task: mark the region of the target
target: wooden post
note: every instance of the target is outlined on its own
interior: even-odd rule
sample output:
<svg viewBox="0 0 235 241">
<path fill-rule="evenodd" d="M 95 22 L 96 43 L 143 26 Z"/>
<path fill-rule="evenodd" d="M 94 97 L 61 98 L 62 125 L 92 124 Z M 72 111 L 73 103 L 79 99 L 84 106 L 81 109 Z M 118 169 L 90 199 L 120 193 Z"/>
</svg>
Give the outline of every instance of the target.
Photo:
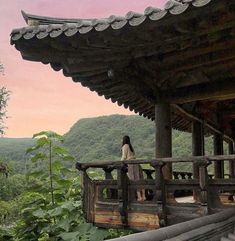
<svg viewBox="0 0 235 241">
<path fill-rule="evenodd" d="M 192 124 L 192 155 L 195 156 L 202 156 L 205 154 L 204 151 L 204 128 L 203 124 L 195 121 L 193 121 Z M 195 179 L 199 179 L 199 167 L 196 161 L 193 164 L 193 178 Z M 194 195 L 194 200 L 197 202 L 202 202 L 202 198 L 200 190 L 194 190 L 193 197 Z"/>
<path fill-rule="evenodd" d="M 208 201 L 209 203 L 209 209 L 212 208 L 216 208 L 220 206 L 221 204 L 219 196 L 219 191 L 212 188 L 210 188 L 209 193 L 210 193 L 210 197 Z M 219 134 L 214 134 L 214 155 L 223 155 L 223 135 Z M 214 161 L 214 178 L 223 178 L 224 176 L 224 160 Z"/>
<path fill-rule="evenodd" d="M 82 164 L 77 162 L 76 165 L 76 170 L 77 168 L 80 172 L 81 178 L 81 192 L 82 208 L 85 219 L 87 222 L 92 223 L 94 222 L 94 208 L 97 194 L 95 190 L 95 187 L 92 181 L 89 177 L 87 173 L 87 169 L 84 167 L 82 167 Z"/>
<path fill-rule="evenodd" d="M 92 223 L 94 222 L 94 212 L 97 193 L 95 192 L 95 188 L 93 183 L 89 177 L 85 169 L 84 169 L 82 170 L 81 171 L 81 190 L 82 208 L 84 217 L 87 222 Z"/>
<path fill-rule="evenodd" d="M 155 105 L 155 114 L 156 134 L 156 158 L 167 157 L 172 157 L 172 136 L 171 115 L 171 105 L 168 103 L 161 103 Z M 163 175 L 165 179 L 172 179 L 172 165 L 169 163 L 163 167 Z"/>
<path fill-rule="evenodd" d="M 198 162 L 197 166 L 199 167 L 199 183 L 201 190 L 200 200 L 202 204 L 206 204 L 206 202 L 208 206 L 209 204 L 208 199 L 210 199 L 209 195 L 208 194 L 208 182 L 209 176 L 208 178 L 207 166 L 211 163 L 206 161 L 207 162 Z"/>
<path fill-rule="evenodd" d="M 220 134 L 214 134 L 214 155 L 223 155 L 223 136 Z M 224 176 L 224 161 L 220 160 L 222 161 L 219 161 L 215 162 L 214 166 L 214 170 L 215 178 L 223 178 Z"/>
<path fill-rule="evenodd" d="M 120 167 L 117 168 L 117 178 L 118 192 L 119 208 L 119 212 L 121 216 L 121 220 L 123 225 L 126 226 L 128 226 L 128 209 L 127 211 L 128 203 L 128 180 L 127 173 L 128 169 L 127 165 L 123 163 Z"/>
<path fill-rule="evenodd" d="M 158 215 L 160 222 L 160 226 L 165 226 L 167 222 L 167 218 L 165 208 L 166 201 L 165 190 L 164 180 L 163 175 L 163 170 L 164 164 L 163 162 L 159 162 L 152 165 L 154 167 L 155 171 L 155 185 L 156 191 L 155 189 L 154 200 L 159 204 L 157 205 L 162 205 L 162 212 L 160 213 L 158 213 Z"/>
<path fill-rule="evenodd" d="M 235 162 L 234 160 L 230 160 L 229 163 L 229 172 L 230 178 L 235 178 Z M 232 154 L 230 155 L 234 154 L 234 144 L 231 140 L 228 144 L 228 148 L 229 154 Z"/>
</svg>

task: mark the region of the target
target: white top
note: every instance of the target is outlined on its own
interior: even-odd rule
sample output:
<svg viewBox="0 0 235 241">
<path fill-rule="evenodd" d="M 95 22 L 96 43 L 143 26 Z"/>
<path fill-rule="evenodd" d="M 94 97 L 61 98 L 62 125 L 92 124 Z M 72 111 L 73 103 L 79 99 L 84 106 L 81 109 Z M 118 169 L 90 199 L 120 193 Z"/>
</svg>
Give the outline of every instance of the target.
<svg viewBox="0 0 235 241">
<path fill-rule="evenodd" d="M 121 160 L 130 160 L 135 159 L 135 155 L 131 150 L 128 144 L 124 144 L 126 145 L 123 145 L 121 149 L 122 151 L 122 155 Z"/>
</svg>

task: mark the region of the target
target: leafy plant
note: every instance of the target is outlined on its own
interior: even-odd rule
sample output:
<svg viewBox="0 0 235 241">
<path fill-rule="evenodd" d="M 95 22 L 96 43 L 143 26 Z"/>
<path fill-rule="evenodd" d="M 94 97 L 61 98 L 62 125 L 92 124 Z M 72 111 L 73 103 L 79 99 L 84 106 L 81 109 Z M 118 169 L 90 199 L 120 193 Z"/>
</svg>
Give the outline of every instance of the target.
<svg viewBox="0 0 235 241">
<path fill-rule="evenodd" d="M 33 136 L 37 138 L 36 145 L 27 150 L 27 154 L 31 154 L 31 160 L 35 165 L 35 171 L 28 174 L 28 179 L 36 179 L 37 181 L 30 187 L 28 195 L 32 197 L 25 203 L 25 207 L 22 212 L 22 220 L 17 224 L 16 231 L 16 240 L 21 241 L 25 240 L 30 241 L 48 241 L 63 241 L 92 240 L 101 241 L 107 236 L 107 232 L 99 229 L 90 224 L 85 223 L 82 214 L 80 196 L 80 182 L 79 177 L 75 176 L 73 170 L 66 168 L 64 164 L 68 161 L 74 161 L 74 158 L 61 145 L 63 137 L 53 132 L 41 132 Z"/>
<path fill-rule="evenodd" d="M 12 229 L 0 227 L 0 240 L 3 241 L 14 241 L 13 237 L 13 233 Z"/>
</svg>

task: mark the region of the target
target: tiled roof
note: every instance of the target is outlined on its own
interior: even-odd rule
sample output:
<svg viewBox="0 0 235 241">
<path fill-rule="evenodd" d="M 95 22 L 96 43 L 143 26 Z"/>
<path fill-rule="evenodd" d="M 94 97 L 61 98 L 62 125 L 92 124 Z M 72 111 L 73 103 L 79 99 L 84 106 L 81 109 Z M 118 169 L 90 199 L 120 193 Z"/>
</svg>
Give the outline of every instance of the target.
<svg viewBox="0 0 235 241">
<path fill-rule="evenodd" d="M 217 103 L 223 101 L 223 106 L 235 105 L 234 92 L 235 86 L 234 82 L 235 74 L 233 70 L 235 66 L 235 37 L 234 33 L 235 23 L 235 0 L 169 0 L 163 9 L 151 7 L 146 8 L 143 14 L 133 12 L 129 12 L 124 16 L 112 16 L 100 19 L 67 19 L 37 16 L 23 13 L 25 20 L 29 26 L 13 30 L 11 34 L 11 42 L 26 60 L 37 61 L 50 65 L 56 71 L 62 70 L 63 74 L 100 95 L 145 117 L 154 120 L 155 116 L 154 107 L 157 101 L 164 100 L 179 106 L 173 109 L 172 122 L 173 128 L 185 131 L 191 131 L 192 117 L 198 114 L 203 122 L 207 122 L 213 126 L 217 126 L 217 117 L 216 113 Z M 230 135 L 235 129 L 235 121 L 233 116 L 229 116 L 224 122 L 225 133 Z M 222 87 L 224 96 L 220 95 Z M 209 96 L 213 90 L 213 95 Z"/>
<path fill-rule="evenodd" d="M 95 19 L 67 19 L 59 18 L 43 17 L 32 15 L 27 14 L 23 11 L 22 13 L 26 21 L 29 26 L 22 28 L 18 29 L 14 29 L 11 34 L 11 39 L 12 43 L 22 38 L 26 39 L 30 39 L 36 36 L 39 40 L 49 36 L 54 39 L 64 33 L 67 36 L 72 36 L 78 33 L 85 34 L 93 30 L 100 32 L 105 30 L 109 28 L 116 30 L 120 29 L 127 25 L 133 26 L 133 27 L 141 25 L 144 22 L 148 20 L 153 21 L 157 21 L 169 15 L 178 15 L 186 11 L 190 7 L 201 7 L 206 5 L 213 0 L 169 0 L 165 5 L 164 9 L 162 9 L 151 7 L 146 8 L 143 14 L 130 11 L 124 16 L 117 16 L 113 15 L 107 18 Z"/>
</svg>

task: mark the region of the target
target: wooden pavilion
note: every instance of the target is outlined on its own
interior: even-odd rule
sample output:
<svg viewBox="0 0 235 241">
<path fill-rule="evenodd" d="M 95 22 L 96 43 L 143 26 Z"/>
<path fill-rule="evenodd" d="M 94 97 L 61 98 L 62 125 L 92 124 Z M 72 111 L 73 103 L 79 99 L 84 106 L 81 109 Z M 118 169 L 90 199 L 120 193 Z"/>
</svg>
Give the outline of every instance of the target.
<svg viewBox="0 0 235 241">
<path fill-rule="evenodd" d="M 106 98 L 156 122 L 156 155 L 154 160 L 143 160 L 139 162 L 151 164 L 155 169 L 156 175 L 138 183 L 129 181 L 126 174 L 126 162 L 109 162 L 81 164 L 76 165 L 83 172 L 84 186 L 83 196 L 86 219 L 100 226 L 130 227 L 143 230 L 156 228 L 163 225 L 190 219 L 217 211 L 223 207 L 218 193 L 222 191 L 230 191 L 235 189 L 235 158 L 234 151 L 235 127 L 235 0 L 169 0 L 163 9 L 148 7 L 143 14 L 129 11 L 125 16 L 112 16 L 101 19 L 66 19 L 36 16 L 22 12 L 28 26 L 13 30 L 11 34 L 11 43 L 21 52 L 23 59 L 48 64 L 56 71 L 62 70 L 64 75 Z M 172 128 L 192 133 L 192 157 L 172 158 Z M 172 179 L 172 165 L 176 162 L 193 162 L 193 179 Z M 172 191 L 180 189 L 194 190 L 195 203 L 189 205 L 170 204 Z M 133 190 L 141 187 L 152 191 L 153 198 L 140 205 L 132 199 Z M 105 169 L 106 180 L 95 181 L 90 179 L 86 170 L 93 167 Z M 205 156 L 204 139 L 206 135 L 214 135 L 214 156 Z M 229 160 L 229 179 L 224 179 L 224 160 Z M 214 178 L 210 179 L 207 172 L 207 166 L 214 162 Z M 223 140 L 229 144 L 229 155 L 223 155 Z M 117 179 L 112 179 L 112 170 L 117 170 Z"/>
</svg>

